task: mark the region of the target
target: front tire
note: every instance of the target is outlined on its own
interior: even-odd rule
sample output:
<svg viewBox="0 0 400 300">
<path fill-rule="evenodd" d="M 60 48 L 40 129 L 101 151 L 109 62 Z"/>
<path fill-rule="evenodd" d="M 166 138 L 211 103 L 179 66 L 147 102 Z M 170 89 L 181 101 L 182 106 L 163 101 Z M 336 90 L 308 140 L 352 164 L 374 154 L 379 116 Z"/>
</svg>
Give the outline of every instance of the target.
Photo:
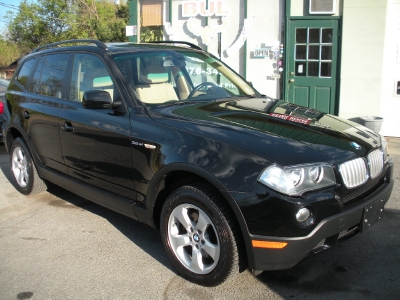
<svg viewBox="0 0 400 300">
<path fill-rule="evenodd" d="M 11 166 L 11 171 L 14 185 L 19 192 L 26 195 L 37 194 L 45 191 L 47 187 L 45 183 L 39 176 L 29 151 L 24 141 L 20 138 L 16 138 L 12 144 L 10 152 Z"/>
<path fill-rule="evenodd" d="M 177 188 L 167 199 L 161 212 L 161 236 L 168 255 L 179 273 L 185 278 L 195 283 L 206 286 L 217 286 L 239 272 L 239 261 L 242 256 L 239 236 L 233 216 L 229 209 L 219 194 L 205 184 L 195 184 Z"/>
</svg>

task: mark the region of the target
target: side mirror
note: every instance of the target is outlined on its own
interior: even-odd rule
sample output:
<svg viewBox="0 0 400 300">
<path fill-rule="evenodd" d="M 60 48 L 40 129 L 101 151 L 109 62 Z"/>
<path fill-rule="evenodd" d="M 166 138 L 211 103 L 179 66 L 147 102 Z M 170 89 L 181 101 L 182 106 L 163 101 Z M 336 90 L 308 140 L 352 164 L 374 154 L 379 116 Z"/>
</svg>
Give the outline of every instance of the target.
<svg viewBox="0 0 400 300">
<path fill-rule="evenodd" d="M 99 90 L 92 90 L 84 92 L 83 97 L 82 103 L 83 107 L 90 109 L 98 109 L 107 108 L 111 107 L 112 103 L 112 100 L 110 95 L 107 91 Z"/>
</svg>

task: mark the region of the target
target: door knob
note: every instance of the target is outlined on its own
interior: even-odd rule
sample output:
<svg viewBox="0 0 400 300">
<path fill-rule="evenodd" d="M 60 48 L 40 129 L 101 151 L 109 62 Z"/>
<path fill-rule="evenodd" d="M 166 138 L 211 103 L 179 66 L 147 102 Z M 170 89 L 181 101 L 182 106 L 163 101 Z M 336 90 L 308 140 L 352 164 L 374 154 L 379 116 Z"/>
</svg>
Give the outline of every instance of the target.
<svg viewBox="0 0 400 300">
<path fill-rule="evenodd" d="M 294 79 L 290 79 L 289 82 L 292 83 L 294 82 Z"/>
</svg>

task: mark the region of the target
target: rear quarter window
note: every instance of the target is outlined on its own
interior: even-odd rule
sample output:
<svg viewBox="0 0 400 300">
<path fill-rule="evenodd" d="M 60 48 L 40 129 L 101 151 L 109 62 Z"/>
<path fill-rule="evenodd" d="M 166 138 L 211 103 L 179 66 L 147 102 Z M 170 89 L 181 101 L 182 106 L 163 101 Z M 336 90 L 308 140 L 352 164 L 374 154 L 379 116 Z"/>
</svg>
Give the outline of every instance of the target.
<svg viewBox="0 0 400 300">
<path fill-rule="evenodd" d="M 28 90 L 28 86 L 27 85 L 29 77 L 36 63 L 37 59 L 38 58 L 35 58 L 25 61 L 23 64 L 15 78 L 15 81 L 19 83 L 24 87 Z"/>
</svg>

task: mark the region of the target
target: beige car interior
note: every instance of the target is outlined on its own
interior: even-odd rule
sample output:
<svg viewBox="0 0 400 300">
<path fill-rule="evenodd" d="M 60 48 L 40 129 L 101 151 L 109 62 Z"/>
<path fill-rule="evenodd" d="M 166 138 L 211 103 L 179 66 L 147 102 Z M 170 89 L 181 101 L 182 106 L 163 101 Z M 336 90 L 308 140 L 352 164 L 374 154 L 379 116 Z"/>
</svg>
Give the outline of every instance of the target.
<svg viewBox="0 0 400 300">
<path fill-rule="evenodd" d="M 169 75 L 167 70 L 165 67 L 157 65 L 150 65 L 141 70 L 138 80 L 140 85 L 136 86 L 136 91 L 141 101 L 148 103 L 163 103 L 169 101 L 178 101 L 179 99 L 172 84 L 168 82 L 169 80 Z"/>
<path fill-rule="evenodd" d="M 91 90 L 102 90 L 107 91 L 110 95 L 112 100 L 113 98 L 114 90 L 114 86 L 109 73 L 105 67 L 99 67 L 97 68 L 88 68 L 84 73 L 80 73 L 81 81 L 79 92 L 79 100 L 82 101 L 84 92 Z"/>
</svg>

